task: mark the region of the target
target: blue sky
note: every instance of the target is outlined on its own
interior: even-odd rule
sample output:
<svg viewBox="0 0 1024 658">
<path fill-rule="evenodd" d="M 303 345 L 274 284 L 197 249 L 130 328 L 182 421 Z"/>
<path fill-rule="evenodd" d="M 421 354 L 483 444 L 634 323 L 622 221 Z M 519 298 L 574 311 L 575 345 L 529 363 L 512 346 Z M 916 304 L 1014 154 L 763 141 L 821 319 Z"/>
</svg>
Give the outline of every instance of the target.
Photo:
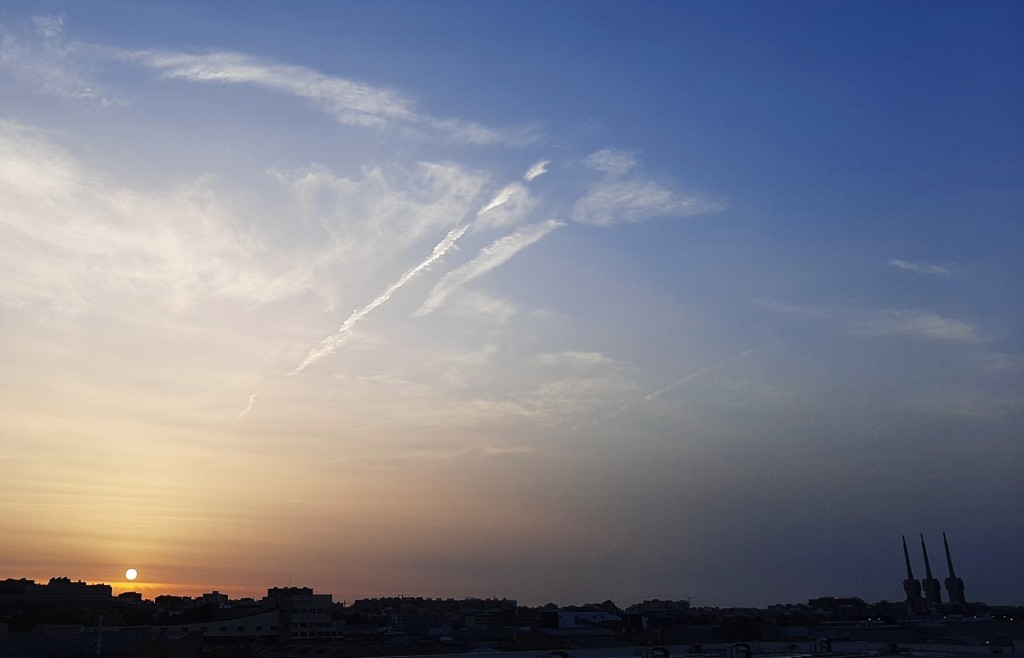
<svg viewBox="0 0 1024 658">
<path fill-rule="evenodd" d="M 761 604 L 826 595 L 901 598 L 899 535 L 925 533 L 936 555 L 945 529 L 970 599 L 1008 603 L 1022 571 L 1014 540 L 1024 529 L 1013 509 L 1024 500 L 1024 318 L 1021 7 L 1015 3 L 189 3 L 32 3 L 0 9 L 0 359 L 1 521 L 18 539 L 0 550 L 0 564 L 13 576 L 67 575 L 112 583 L 131 564 L 151 591 L 257 593 L 267 586 L 299 581 L 344 598 L 389 594 L 515 597 L 530 603 L 689 597 L 706 604 Z"/>
</svg>

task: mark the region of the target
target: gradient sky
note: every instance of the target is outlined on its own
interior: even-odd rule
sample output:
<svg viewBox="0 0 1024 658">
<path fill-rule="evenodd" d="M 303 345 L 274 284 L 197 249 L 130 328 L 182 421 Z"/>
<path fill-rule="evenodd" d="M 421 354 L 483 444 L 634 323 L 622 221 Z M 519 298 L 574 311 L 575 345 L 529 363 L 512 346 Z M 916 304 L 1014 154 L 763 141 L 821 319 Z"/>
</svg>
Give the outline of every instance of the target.
<svg viewBox="0 0 1024 658">
<path fill-rule="evenodd" d="M 945 577 L 940 532 L 946 530 L 969 600 L 1021 603 L 1024 488 L 1024 5 L 1018 2 L 534 2 L 205 3 L 175 2 L 16 2 L 0 11 L 0 577 L 69 576 L 126 589 L 122 571 L 136 566 L 144 593 L 260 595 L 267 586 L 306 585 L 345 599 L 377 595 L 506 596 L 529 604 L 692 597 L 695 605 L 764 604 L 832 594 L 899 601 L 904 573 L 899 535 L 925 533 L 938 577 Z"/>
</svg>

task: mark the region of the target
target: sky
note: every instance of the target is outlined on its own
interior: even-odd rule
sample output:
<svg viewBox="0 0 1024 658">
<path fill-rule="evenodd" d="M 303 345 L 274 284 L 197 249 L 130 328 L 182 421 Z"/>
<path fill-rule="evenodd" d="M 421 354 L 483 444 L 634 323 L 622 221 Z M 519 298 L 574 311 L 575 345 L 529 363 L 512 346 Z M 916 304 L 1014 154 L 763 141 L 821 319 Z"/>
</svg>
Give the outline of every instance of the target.
<svg viewBox="0 0 1024 658">
<path fill-rule="evenodd" d="M 936 576 L 946 577 L 940 536 L 945 531 L 969 600 L 1021 604 L 1024 468 L 1024 6 L 1016 2 L 449 2 L 275 3 L 271 2 L 9 2 L 0 9 L 0 412 L 0 577 L 70 577 L 145 593 L 261 595 L 271 586 L 308 586 L 341 600 L 388 595 L 511 597 L 528 604 L 692 598 L 693 605 L 763 605 L 827 595 L 902 600 L 902 534 L 910 540 L 916 576 L 924 575 L 917 535 L 926 536 Z"/>
</svg>

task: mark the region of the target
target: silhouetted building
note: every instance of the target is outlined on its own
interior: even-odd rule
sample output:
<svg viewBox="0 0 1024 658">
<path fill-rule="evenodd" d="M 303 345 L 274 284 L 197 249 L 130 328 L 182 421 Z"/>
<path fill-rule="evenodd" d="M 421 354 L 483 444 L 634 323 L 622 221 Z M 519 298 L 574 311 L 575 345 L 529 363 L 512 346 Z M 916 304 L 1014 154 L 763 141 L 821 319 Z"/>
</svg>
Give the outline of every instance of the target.
<svg viewBox="0 0 1024 658">
<path fill-rule="evenodd" d="M 45 585 L 30 582 L 25 585 L 24 600 L 29 603 L 87 602 L 106 602 L 112 600 L 112 587 L 104 584 L 97 584 L 91 585 L 81 581 L 73 581 L 65 577 L 54 577 Z"/>
<path fill-rule="evenodd" d="M 286 587 L 288 588 L 270 588 L 262 602 L 263 608 L 275 608 L 279 611 L 281 636 L 285 639 L 304 639 L 336 637 L 341 635 L 340 623 L 336 627 L 332 622 L 332 610 L 333 602 L 331 594 L 314 594 L 313 588 Z"/>
<path fill-rule="evenodd" d="M 201 597 L 201 602 L 204 604 L 212 604 L 221 607 L 226 607 L 229 603 L 229 596 L 216 590 L 202 594 Z"/>
<path fill-rule="evenodd" d="M 945 580 L 945 585 L 950 603 L 961 605 L 966 605 L 963 580 L 956 576 L 951 557 L 948 543 L 945 532 L 943 532 L 943 540 L 948 570 L 948 576 Z"/>
</svg>

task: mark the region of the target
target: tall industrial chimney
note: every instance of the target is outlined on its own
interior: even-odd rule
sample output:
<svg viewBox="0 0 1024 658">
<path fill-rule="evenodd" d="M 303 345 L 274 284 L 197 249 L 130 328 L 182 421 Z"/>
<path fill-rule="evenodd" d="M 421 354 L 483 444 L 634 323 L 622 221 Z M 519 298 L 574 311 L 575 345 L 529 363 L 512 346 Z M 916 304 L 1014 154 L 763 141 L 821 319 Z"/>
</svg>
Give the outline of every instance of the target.
<svg viewBox="0 0 1024 658">
<path fill-rule="evenodd" d="M 924 593 L 924 599 L 929 606 L 937 605 L 941 603 L 941 588 L 938 579 L 933 577 L 923 534 L 921 533 L 920 538 L 926 573 L 926 578 L 921 581 L 922 586 Z"/>
<path fill-rule="evenodd" d="M 966 604 L 963 580 L 957 577 L 954 570 L 948 543 L 945 532 L 943 532 L 943 540 L 949 576 L 945 580 L 945 586 L 950 603 L 964 605 Z"/>
<path fill-rule="evenodd" d="M 903 581 L 903 585 L 907 598 L 907 605 L 911 612 L 921 612 L 924 607 L 922 597 L 920 581 L 914 578 L 905 536 L 902 536 L 902 541 L 907 573 L 907 578 Z"/>
</svg>

